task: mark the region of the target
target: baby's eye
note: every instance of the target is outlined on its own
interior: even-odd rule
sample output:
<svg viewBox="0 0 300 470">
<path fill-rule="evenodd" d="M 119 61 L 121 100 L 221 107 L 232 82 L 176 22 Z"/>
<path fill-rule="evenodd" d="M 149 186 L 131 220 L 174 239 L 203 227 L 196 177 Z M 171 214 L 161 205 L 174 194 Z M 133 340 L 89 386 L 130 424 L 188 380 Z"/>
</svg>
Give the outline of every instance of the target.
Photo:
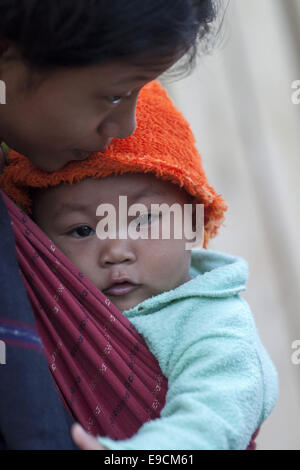
<svg viewBox="0 0 300 470">
<path fill-rule="evenodd" d="M 94 230 L 89 227 L 90 226 L 84 225 L 82 226 L 77 227 L 69 232 L 68 231 L 68 235 L 72 235 L 73 236 L 76 238 L 86 238 L 95 234 Z"/>
<path fill-rule="evenodd" d="M 141 226 L 145 226 L 148 224 L 149 224 L 154 221 L 155 218 L 157 218 L 157 215 L 153 214 L 149 213 L 151 214 L 142 214 L 138 217 L 135 220 L 136 225 L 137 227 Z"/>
</svg>

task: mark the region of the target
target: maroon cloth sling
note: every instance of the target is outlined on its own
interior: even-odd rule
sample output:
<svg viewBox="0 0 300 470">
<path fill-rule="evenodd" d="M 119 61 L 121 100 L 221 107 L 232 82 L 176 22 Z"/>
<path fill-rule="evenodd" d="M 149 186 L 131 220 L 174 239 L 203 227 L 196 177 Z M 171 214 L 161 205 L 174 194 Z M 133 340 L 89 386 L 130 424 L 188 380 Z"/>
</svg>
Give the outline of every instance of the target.
<svg viewBox="0 0 300 470">
<path fill-rule="evenodd" d="M 17 254 L 21 273 L 34 313 L 38 330 L 56 387 L 64 403 L 76 420 L 91 434 L 111 437 L 115 439 L 126 439 L 136 433 L 143 423 L 158 417 L 164 405 L 168 386 L 157 360 L 149 350 L 145 342 L 128 319 L 75 267 L 36 224 L 0 190 L 10 216 L 15 237 Z M 247 450 L 255 450 L 257 431 L 252 438 Z"/>
<path fill-rule="evenodd" d="M 76 268 L 27 215 L 22 212 L 3 192 L 2 195 L 10 216 L 15 237 L 18 260 L 21 272 L 34 313 L 38 331 L 42 341 L 50 369 L 59 394 L 74 417 L 88 432 L 94 435 L 108 436 L 114 439 L 123 439 L 131 437 L 146 421 L 159 417 L 164 404 L 167 390 L 167 380 L 163 375 L 157 360 L 149 350 L 145 342 L 128 319 L 87 279 Z"/>
</svg>

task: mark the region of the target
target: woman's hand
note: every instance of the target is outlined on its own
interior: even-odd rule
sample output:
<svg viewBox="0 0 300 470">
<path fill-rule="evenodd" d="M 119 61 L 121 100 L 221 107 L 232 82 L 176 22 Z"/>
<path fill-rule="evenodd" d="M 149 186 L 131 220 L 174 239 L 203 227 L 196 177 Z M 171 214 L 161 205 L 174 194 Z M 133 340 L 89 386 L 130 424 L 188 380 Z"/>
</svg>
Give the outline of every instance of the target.
<svg viewBox="0 0 300 470">
<path fill-rule="evenodd" d="M 97 439 L 91 436 L 87 433 L 84 430 L 79 424 L 74 424 L 71 429 L 71 434 L 73 439 L 75 443 L 80 449 L 85 450 L 108 450 L 102 446 L 98 441 Z"/>
</svg>

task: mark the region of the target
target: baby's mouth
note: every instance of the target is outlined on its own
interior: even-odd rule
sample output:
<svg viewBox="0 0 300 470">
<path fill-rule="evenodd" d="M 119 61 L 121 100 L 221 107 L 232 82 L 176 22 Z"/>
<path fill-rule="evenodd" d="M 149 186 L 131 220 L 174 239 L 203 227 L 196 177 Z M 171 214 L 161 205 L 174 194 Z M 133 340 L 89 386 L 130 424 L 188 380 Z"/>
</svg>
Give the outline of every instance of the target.
<svg viewBox="0 0 300 470">
<path fill-rule="evenodd" d="M 109 288 L 103 291 L 104 294 L 106 295 L 110 295 L 119 296 L 127 294 L 133 290 L 138 287 L 138 285 L 128 282 L 124 282 L 122 283 L 118 283 L 114 284 Z"/>
</svg>

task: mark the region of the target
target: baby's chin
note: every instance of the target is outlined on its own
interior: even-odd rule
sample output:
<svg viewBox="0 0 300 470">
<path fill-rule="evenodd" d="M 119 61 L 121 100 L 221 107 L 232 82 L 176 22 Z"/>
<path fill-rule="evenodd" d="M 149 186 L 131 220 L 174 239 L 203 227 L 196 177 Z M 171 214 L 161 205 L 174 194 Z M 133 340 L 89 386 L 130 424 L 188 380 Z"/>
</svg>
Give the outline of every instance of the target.
<svg viewBox="0 0 300 470">
<path fill-rule="evenodd" d="M 135 300 L 137 301 L 131 301 L 124 299 L 117 299 L 116 297 L 112 298 L 113 297 L 108 297 L 113 304 L 123 313 L 123 312 L 131 309 L 137 306 L 137 305 L 142 302 Z"/>
</svg>

